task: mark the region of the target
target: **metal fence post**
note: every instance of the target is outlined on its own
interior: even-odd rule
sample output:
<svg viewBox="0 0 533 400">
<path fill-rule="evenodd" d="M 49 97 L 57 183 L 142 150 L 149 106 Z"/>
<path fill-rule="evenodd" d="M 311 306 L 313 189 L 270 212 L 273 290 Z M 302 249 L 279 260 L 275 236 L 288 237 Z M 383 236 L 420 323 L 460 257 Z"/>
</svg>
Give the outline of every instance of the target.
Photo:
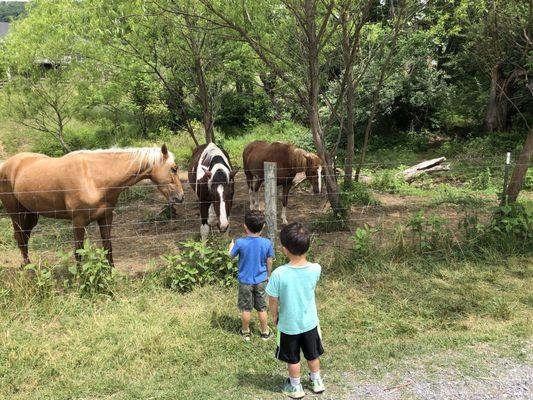
<svg viewBox="0 0 533 400">
<path fill-rule="evenodd" d="M 507 152 L 506 156 L 506 160 L 504 172 L 504 177 L 503 186 L 500 205 L 501 206 L 505 205 L 507 202 L 507 189 L 509 176 L 510 168 L 510 163 L 511 153 Z"/>
<path fill-rule="evenodd" d="M 277 230 L 277 164 L 273 162 L 264 162 L 264 174 L 265 196 L 265 217 L 266 221 L 267 235 L 271 241 L 275 251 L 276 246 Z"/>
</svg>

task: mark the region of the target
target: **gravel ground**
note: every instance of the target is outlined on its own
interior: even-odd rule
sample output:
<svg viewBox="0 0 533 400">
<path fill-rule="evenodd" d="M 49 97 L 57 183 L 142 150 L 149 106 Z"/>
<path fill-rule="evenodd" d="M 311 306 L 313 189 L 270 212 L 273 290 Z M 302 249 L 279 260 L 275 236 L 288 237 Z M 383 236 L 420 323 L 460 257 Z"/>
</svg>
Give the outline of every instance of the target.
<svg viewBox="0 0 533 400">
<path fill-rule="evenodd" d="M 454 365 L 453 355 L 450 359 L 450 364 L 446 366 L 437 366 L 428 364 L 428 359 L 416 364 L 412 371 L 400 373 L 386 373 L 382 379 L 365 381 L 356 381 L 349 391 L 348 400 L 372 399 L 381 400 L 425 399 L 432 400 L 465 399 L 472 400 L 533 399 L 533 365 L 531 353 L 527 353 L 527 361 L 522 361 L 506 358 L 481 357 L 466 368 Z M 477 369 L 476 362 L 480 363 Z"/>
</svg>

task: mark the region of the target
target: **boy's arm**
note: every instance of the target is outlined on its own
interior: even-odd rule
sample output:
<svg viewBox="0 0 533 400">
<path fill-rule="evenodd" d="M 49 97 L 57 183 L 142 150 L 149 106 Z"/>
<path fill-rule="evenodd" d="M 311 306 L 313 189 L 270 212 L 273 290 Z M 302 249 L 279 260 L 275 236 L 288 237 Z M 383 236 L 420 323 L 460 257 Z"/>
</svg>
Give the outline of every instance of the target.
<svg viewBox="0 0 533 400">
<path fill-rule="evenodd" d="M 276 297 L 269 296 L 269 309 L 272 316 L 273 321 L 276 326 L 277 326 L 278 322 L 278 298 Z"/>
<path fill-rule="evenodd" d="M 235 244 L 235 240 L 234 242 L 233 238 L 228 248 L 228 252 L 229 256 L 233 258 L 234 256 L 233 254 L 232 256 L 232 251 Z"/>
<path fill-rule="evenodd" d="M 268 257 L 266 261 L 267 269 L 267 279 L 269 279 L 272 271 L 273 261 L 272 257 Z"/>
</svg>

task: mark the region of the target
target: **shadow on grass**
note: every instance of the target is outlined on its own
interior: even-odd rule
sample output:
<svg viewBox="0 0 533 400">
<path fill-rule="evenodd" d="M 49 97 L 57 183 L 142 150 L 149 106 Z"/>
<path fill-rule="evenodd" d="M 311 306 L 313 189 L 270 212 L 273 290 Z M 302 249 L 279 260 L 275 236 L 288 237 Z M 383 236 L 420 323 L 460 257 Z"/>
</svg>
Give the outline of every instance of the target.
<svg viewBox="0 0 533 400">
<path fill-rule="evenodd" d="M 273 374 L 265 373 L 239 372 L 237 376 L 239 386 L 248 387 L 259 389 L 266 391 L 270 391 L 276 393 L 280 393 L 282 384 L 283 384 L 285 378 L 283 375 L 274 373 Z"/>
<path fill-rule="evenodd" d="M 239 317 L 225 314 L 220 314 L 214 310 L 211 315 L 211 327 L 215 329 L 221 329 L 226 331 L 230 333 L 237 334 L 241 327 L 241 321 Z"/>
</svg>

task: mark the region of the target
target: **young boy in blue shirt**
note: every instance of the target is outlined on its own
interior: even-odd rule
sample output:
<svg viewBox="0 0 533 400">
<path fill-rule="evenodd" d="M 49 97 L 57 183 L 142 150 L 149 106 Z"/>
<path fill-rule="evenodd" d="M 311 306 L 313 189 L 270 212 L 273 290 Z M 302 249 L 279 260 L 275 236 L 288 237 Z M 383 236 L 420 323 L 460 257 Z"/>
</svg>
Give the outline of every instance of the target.
<svg viewBox="0 0 533 400">
<path fill-rule="evenodd" d="M 289 376 L 282 389 L 283 393 L 292 398 L 298 399 L 304 397 L 305 393 L 300 380 L 300 350 L 302 351 L 310 369 L 309 377 L 310 385 L 314 393 L 322 393 L 325 389 L 320 374 L 320 363 L 319 358 L 324 352 L 322 345 L 315 298 L 315 289 L 321 273 L 321 265 L 307 261 L 306 254 L 310 245 L 310 233 L 301 223 L 292 223 L 283 228 L 279 235 L 284 254 L 289 258 L 289 263 L 279 267 L 273 272 L 266 288 L 266 292 L 269 296 L 269 307 L 274 321 L 277 325 L 278 335 L 276 358 L 287 363 Z"/>
<path fill-rule="evenodd" d="M 260 236 L 265 224 L 265 218 L 263 213 L 256 210 L 251 210 L 245 216 L 244 230 L 247 235 L 230 244 L 230 257 L 239 256 L 238 265 L 238 307 L 241 312 L 242 327 L 240 333 L 245 341 L 249 341 L 251 333 L 249 326 L 252 311 L 255 307 L 258 312 L 261 328 L 261 338 L 266 341 L 271 337 L 267 317 L 267 302 L 265 288 L 272 269 L 272 262 L 274 253 L 271 241 Z"/>
</svg>

